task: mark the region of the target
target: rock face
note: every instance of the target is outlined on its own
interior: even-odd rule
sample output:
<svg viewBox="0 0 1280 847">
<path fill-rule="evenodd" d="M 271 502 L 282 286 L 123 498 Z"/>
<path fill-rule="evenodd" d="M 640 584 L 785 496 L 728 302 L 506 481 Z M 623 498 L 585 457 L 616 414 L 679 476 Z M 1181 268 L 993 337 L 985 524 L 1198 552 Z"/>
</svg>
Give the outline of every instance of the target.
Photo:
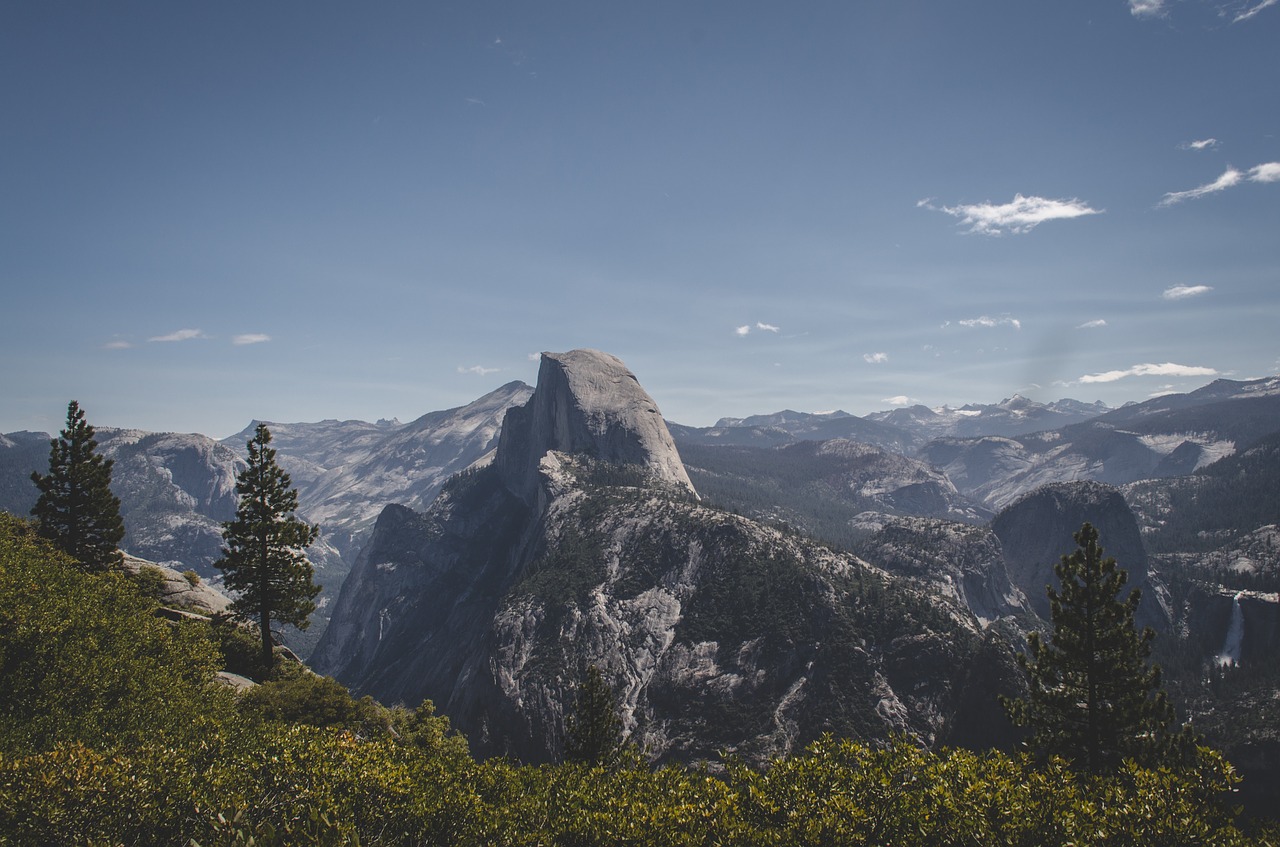
<svg viewBox="0 0 1280 847">
<path fill-rule="evenodd" d="M 576 350 L 560 354 L 542 353 L 537 387 L 528 405 L 509 410 L 499 442 L 496 463 L 507 487 L 531 504 L 540 484 L 539 463 L 549 451 L 588 455 L 607 463 L 644 466 L 660 481 L 695 492 L 657 405 L 641 386 L 633 373 L 618 358 L 595 350 Z"/>
<path fill-rule="evenodd" d="M 988 519 L 991 514 L 959 494 L 946 476 L 925 463 L 858 442 L 836 439 L 819 442 L 808 441 L 772 448 L 732 446 L 716 447 L 686 443 L 680 448 L 690 474 L 700 492 L 712 502 L 749 516 L 786 523 L 800 528 L 807 534 L 837 544 L 845 541 L 847 523 L 861 512 L 870 511 L 944 518 L 972 522 Z"/>
<path fill-rule="evenodd" d="M 1143 590 L 1137 622 L 1160 629 L 1167 628 L 1169 616 L 1160 587 L 1149 580 L 1147 557 L 1134 515 L 1117 489 L 1095 482 L 1049 484 L 1023 497 L 997 515 L 991 525 L 1003 548 L 1005 560 L 1011 580 L 1025 594 L 1033 609 L 1045 620 L 1050 620 L 1050 610 L 1045 588 L 1057 584 L 1053 569 L 1063 555 L 1069 555 L 1077 549 L 1073 536 L 1086 521 L 1098 529 L 1105 556 L 1114 558 L 1128 573 L 1126 592 L 1134 587 Z"/>
<path fill-rule="evenodd" d="M 853 528 L 861 537 L 853 548 L 860 557 L 891 573 L 920 581 L 938 594 L 951 597 L 964 606 L 984 625 L 1006 617 L 1025 619 L 1031 609 L 1022 591 L 1010 581 L 1000 541 L 990 528 L 932 518 L 897 516 L 868 512 L 855 517 Z"/>
<path fill-rule="evenodd" d="M 931 743 L 951 736 L 962 681 L 970 675 L 982 636 L 978 622 L 960 605 L 844 554 L 699 503 L 654 403 L 617 359 L 590 351 L 544 356 L 539 383 L 529 403 L 508 413 L 494 463 L 454 478 L 423 515 L 396 506 L 386 509 L 342 592 L 329 629 L 312 659 L 318 669 L 386 702 L 433 700 L 466 732 L 477 751 L 546 761 L 559 753 L 566 707 L 588 665 L 596 665 L 616 684 L 627 732 L 658 758 L 698 759 L 728 748 L 755 760 L 791 749 L 827 730 L 866 738 L 903 730 Z"/>
</svg>

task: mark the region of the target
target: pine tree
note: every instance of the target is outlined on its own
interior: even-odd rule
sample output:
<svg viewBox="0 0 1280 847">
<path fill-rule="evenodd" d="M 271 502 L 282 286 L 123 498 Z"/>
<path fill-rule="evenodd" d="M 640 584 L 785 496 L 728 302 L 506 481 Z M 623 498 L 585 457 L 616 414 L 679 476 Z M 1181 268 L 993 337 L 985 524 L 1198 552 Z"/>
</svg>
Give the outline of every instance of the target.
<svg viewBox="0 0 1280 847">
<path fill-rule="evenodd" d="M 622 750 L 622 726 L 613 692 L 597 667 L 591 664 L 578 691 L 574 709 L 565 722 L 565 761 L 597 765 L 611 765 Z"/>
<path fill-rule="evenodd" d="M 1127 758 L 1148 765 L 1165 763 L 1191 745 L 1190 731 L 1177 732 L 1173 710 L 1161 688 L 1161 671 L 1148 663 L 1154 632 L 1149 628 L 1137 632 L 1134 621 L 1141 594 L 1135 588 L 1123 601 L 1118 598 L 1128 578 L 1113 558 L 1103 558 L 1097 530 L 1087 522 L 1074 537 L 1080 548 L 1054 567 L 1061 588 L 1048 587 L 1053 634 L 1047 643 L 1036 633 L 1031 633 L 1029 655 L 1019 655 L 1019 663 L 1028 677 L 1029 691 L 1024 699 L 1002 701 L 1014 723 L 1031 729 L 1028 745 L 1039 754 L 1061 756 L 1093 774 L 1113 771 Z"/>
<path fill-rule="evenodd" d="M 122 559 L 118 546 L 125 533 L 120 511 L 120 501 L 110 490 L 112 461 L 96 453 L 95 429 L 86 422 L 84 413 L 75 400 L 69 402 L 66 425 L 58 439 L 52 439 L 48 475 L 33 472 L 31 478 L 41 493 L 32 511 L 39 524 L 38 533 L 81 563 L 87 571 L 104 571 L 120 566 Z"/>
<path fill-rule="evenodd" d="M 273 619 L 305 629 L 315 608 L 314 599 L 321 589 L 313 581 L 313 568 L 303 552 L 318 536 L 318 527 L 306 524 L 295 516 L 299 498 L 289 476 L 276 463 L 276 451 L 270 447 L 271 435 L 266 424 L 259 424 L 248 444 L 248 465 L 237 477 L 236 491 L 240 498 L 235 520 L 223 523 L 224 556 L 214 565 L 225 572 L 225 585 L 238 595 L 231 610 L 242 617 L 259 621 L 264 672 L 269 672 L 273 663 L 271 625 Z"/>
</svg>

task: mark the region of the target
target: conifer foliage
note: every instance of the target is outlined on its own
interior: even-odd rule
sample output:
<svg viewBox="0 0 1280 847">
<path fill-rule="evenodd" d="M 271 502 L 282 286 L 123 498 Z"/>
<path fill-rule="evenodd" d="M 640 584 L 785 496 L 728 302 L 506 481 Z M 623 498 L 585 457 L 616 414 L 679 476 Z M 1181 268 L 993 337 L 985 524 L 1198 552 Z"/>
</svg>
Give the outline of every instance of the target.
<svg viewBox="0 0 1280 847">
<path fill-rule="evenodd" d="M 622 749 L 622 725 L 613 691 L 596 665 L 591 665 L 578 691 L 574 710 L 566 720 L 565 760 L 592 765 L 608 765 L 613 763 Z"/>
<path fill-rule="evenodd" d="M 289 476 L 276 464 L 276 451 L 270 447 L 271 435 L 266 424 L 259 424 L 248 444 L 248 465 L 237 477 L 236 491 L 240 498 L 235 519 L 223 524 L 224 555 L 215 565 L 225 573 L 225 585 L 238 595 L 231 608 L 239 616 L 259 621 L 264 671 L 272 667 L 271 623 L 273 619 L 305 629 L 315 608 L 314 599 L 321 589 L 313 581 L 313 568 L 304 551 L 317 537 L 319 529 L 297 518 L 298 496 Z"/>
<path fill-rule="evenodd" d="M 112 461 L 96 452 L 95 430 L 86 420 L 84 412 L 74 400 L 68 404 L 66 427 L 57 439 L 51 440 L 49 471 L 46 476 L 34 471 L 30 477 L 41 492 L 32 512 L 39 524 L 38 533 L 90 571 L 105 571 L 119 566 L 122 561 L 118 546 L 125 533 L 120 511 L 120 501 L 110 490 Z"/>
<path fill-rule="evenodd" d="M 1127 758 L 1148 766 L 1167 762 L 1190 741 L 1189 733 L 1176 732 L 1174 712 L 1161 688 L 1160 669 L 1148 664 L 1154 632 L 1149 628 L 1137 632 L 1134 621 L 1141 594 L 1136 588 L 1122 601 L 1119 596 L 1128 576 L 1113 558 L 1104 558 L 1097 529 L 1087 522 L 1074 537 L 1080 548 L 1054 566 L 1060 588 L 1048 587 L 1053 633 L 1047 643 L 1036 633 L 1031 633 L 1029 654 L 1017 657 L 1030 683 L 1026 698 L 1003 701 L 1014 723 L 1031 729 L 1029 744 L 1039 754 L 1060 756 L 1091 773 L 1116 772 Z"/>
</svg>

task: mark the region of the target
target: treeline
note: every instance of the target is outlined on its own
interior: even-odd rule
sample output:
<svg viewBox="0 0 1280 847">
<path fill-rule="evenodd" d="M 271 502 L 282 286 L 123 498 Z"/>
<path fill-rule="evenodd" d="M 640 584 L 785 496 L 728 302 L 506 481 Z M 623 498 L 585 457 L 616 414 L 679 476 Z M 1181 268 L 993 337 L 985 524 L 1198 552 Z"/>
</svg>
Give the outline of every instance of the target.
<svg viewBox="0 0 1280 847">
<path fill-rule="evenodd" d="M 1130 765 L 1107 776 L 1086 776 L 1055 760 L 962 751 L 924 752 L 904 738 L 879 747 L 827 738 L 762 770 L 726 758 L 714 771 L 672 765 L 652 770 L 634 753 L 602 766 L 575 764 L 527 766 L 504 760 L 477 761 L 428 703 L 411 712 L 351 698 L 341 686 L 296 667 L 243 695 L 213 681 L 230 654 L 253 654 L 197 619 L 178 624 L 155 616 L 156 605 L 126 574 L 85 573 L 16 518 L 3 515 L 0 526 L 0 844 L 363 845 L 817 845 L 1150 844 L 1275 845 L 1276 829 L 1247 829 L 1232 816 L 1232 770 L 1208 750 L 1182 768 L 1144 769 Z"/>
<path fill-rule="evenodd" d="M 1167 507 L 1174 518 L 1143 537 L 1151 552 L 1209 552 L 1258 527 L 1280 521 L 1280 431 L 1258 441 L 1246 450 L 1213 463 L 1184 479 L 1168 482 Z"/>
</svg>

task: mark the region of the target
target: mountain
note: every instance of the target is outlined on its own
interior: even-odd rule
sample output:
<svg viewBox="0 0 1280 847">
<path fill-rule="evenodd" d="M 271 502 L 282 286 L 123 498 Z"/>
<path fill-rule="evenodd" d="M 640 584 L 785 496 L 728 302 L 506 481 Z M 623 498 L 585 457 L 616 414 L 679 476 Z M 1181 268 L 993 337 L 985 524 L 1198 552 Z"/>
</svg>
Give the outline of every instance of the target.
<svg viewBox="0 0 1280 847">
<path fill-rule="evenodd" d="M 865 419 L 881 422 L 911 433 L 923 442 L 943 437 L 1013 436 L 1060 428 L 1094 418 L 1108 411 L 1109 407 L 1100 402 L 1089 404 L 1070 399 L 1064 399 L 1045 404 L 1015 394 L 997 404 L 967 404 L 959 408 L 945 406 L 933 409 L 920 405 L 867 414 Z"/>
<path fill-rule="evenodd" d="M 678 445 L 773 447 L 804 441 L 851 440 L 877 447 L 883 450 L 906 455 L 915 451 L 925 440 L 904 429 L 840 412 L 827 414 L 803 413 L 787 410 L 770 415 L 759 415 L 741 419 L 723 418 L 711 427 L 698 428 L 667 422 L 668 428 Z"/>
<path fill-rule="evenodd" d="M 269 424 L 281 466 L 288 471 L 300 495 L 300 517 L 321 525 L 321 538 L 307 551 L 323 590 L 309 631 L 287 631 L 286 640 L 301 653 L 309 653 L 327 623 L 329 609 L 379 513 L 390 502 L 422 508 L 433 499 L 443 481 L 494 449 L 505 408 L 525 401 L 533 389 L 514 381 L 460 408 L 429 413 L 410 423 L 343 421 Z M 235 477 L 244 466 L 244 446 L 257 423 L 221 443 L 199 434 L 151 433 L 139 430 L 97 428 L 98 451 L 113 461 L 112 490 L 120 499 L 126 534 L 121 548 L 132 555 L 181 570 L 192 570 L 216 587 L 222 577 L 212 564 L 222 556 L 221 523 L 235 517 Z M 29 479 L 31 471 L 48 469 L 49 434 L 20 432 L 0 436 L 0 509 L 27 516 L 39 493 Z"/>
<path fill-rule="evenodd" d="M 1025 622 L 1030 618 L 1030 607 L 1024 594 L 1011 580 L 1000 540 L 991 528 L 941 519 L 864 512 L 850 521 L 854 539 L 850 547 L 861 558 L 894 575 L 918 581 L 940 596 L 950 597 L 965 607 L 984 625 L 1003 618 L 1013 617 Z"/>
<path fill-rule="evenodd" d="M 21 431 L 0 435 L 0 510 L 24 517 L 28 517 L 39 493 L 29 476 L 35 471 L 47 474 L 49 466 L 50 437 L 47 433 Z"/>
<path fill-rule="evenodd" d="M 891 452 L 908 455 L 929 441 L 944 437 L 1012 436 L 1057 428 L 1089 420 L 1109 410 L 1102 403 L 1088 404 L 1066 398 L 1046 405 L 1015 394 L 997 404 L 969 404 L 957 409 L 946 406 L 934 409 L 921 405 L 871 413 L 861 418 L 842 411 L 806 413 L 789 410 L 740 418 L 721 418 L 711 427 L 700 428 L 668 423 L 678 444 L 741 446 L 777 446 L 803 441 L 852 440 L 872 445 Z"/>
<path fill-rule="evenodd" d="M 496 446 L 497 433 L 507 408 L 524 403 L 533 390 L 527 384 L 514 380 L 462 407 L 427 413 L 410 423 L 325 420 L 317 423 L 268 423 L 281 467 L 287 471 L 299 493 L 299 513 L 321 526 L 323 538 L 336 548 L 345 562 L 353 562 L 381 510 L 391 502 L 417 509 L 425 508 L 435 497 L 444 481 L 482 457 Z M 257 426 L 257 421 L 222 442 L 241 451 Z"/>
<path fill-rule="evenodd" d="M 774 447 L 711 446 L 695 443 L 680 444 L 681 455 L 697 488 L 710 502 L 754 518 L 794 526 L 810 536 L 848 547 L 852 518 L 865 511 L 944 518 L 968 522 L 985 521 L 992 514 L 959 493 L 945 475 L 925 463 L 868 445 L 841 439 L 818 442 L 806 441 Z"/>
<path fill-rule="evenodd" d="M 1280 515 L 1280 435 L 1279 431 L 1260 439 L 1246 449 L 1183 477 L 1145 480 L 1126 485 L 1123 490 L 1139 519 L 1146 542 L 1155 552 L 1208 551 L 1276 520 Z"/>
<path fill-rule="evenodd" d="M 990 657 L 981 625 L 960 603 L 800 536 L 701 504 L 655 404 L 620 360 L 595 350 L 543 355 L 537 386 L 527 404 L 509 409 L 494 460 L 451 480 L 424 513 L 388 506 L 344 587 L 329 627 L 312 659 L 318 669 L 386 702 L 433 700 L 461 727 L 481 753 L 510 753 L 532 761 L 557 756 L 565 709 L 588 665 L 595 665 L 615 684 L 627 733 L 656 757 L 700 760 L 728 748 L 754 760 L 791 749 L 827 731 L 867 738 L 902 730 L 932 744 L 959 732 L 967 681 L 981 678 L 987 697 L 1008 670 Z"/>
<path fill-rule="evenodd" d="M 943 471 L 962 493 L 997 511 L 1022 495 L 1049 483 L 1088 479 L 1119 486 L 1141 479 L 1186 475 L 1215 462 L 1280 429 L 1280 379 L 1270 378 L 1245 382 L 1220 380 L 1198 391 L 1129 405 L 1060 429 L 1012 437 L 940 438 L 924 446 L 917 455 Z"/>
<path fill-rule="evenodd" d="M 1142 598 L 1137 617 L 1140 625 L 1149 625 L 1159 630 L 1167 630 L 1170 616 L 1166 590 L 1150 578 L 1147 556 L 1136 519 L 1119 490 L 1096 481 L 1046 485 L 1025 495 L 996 515 L 990 527 L 999 539 L 1010 578 L 1029 600 L 1032 609 L 1046 621 L 1050 619 L 1050 608 L 1045 587 L 1058 583 L 1053 569 L 1062 556 L 1074 553 L 1077 547 L 1073 537 L 1086 521 L 1098 530 L 1105 557 L 1115 558 L 1128 575 L 1126 594 L 1131 589 L 1142 590 Z"/>
</svg>

